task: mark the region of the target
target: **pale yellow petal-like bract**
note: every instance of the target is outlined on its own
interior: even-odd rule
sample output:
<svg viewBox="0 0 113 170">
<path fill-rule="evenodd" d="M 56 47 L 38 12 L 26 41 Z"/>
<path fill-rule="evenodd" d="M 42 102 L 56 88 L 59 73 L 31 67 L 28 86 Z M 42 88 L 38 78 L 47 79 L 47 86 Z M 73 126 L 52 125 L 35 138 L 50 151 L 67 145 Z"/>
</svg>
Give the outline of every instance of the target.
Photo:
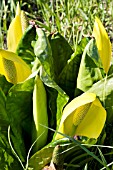
<svg viewBox="0 0 113 170">
<path fill-rule="evenodd" d="M 105 72 L 107 75 L 110 66 L 111 58 L 111 54 L 112 50 L 111 47 L 111 43 L 106 31 L 104 27 L 99 19 L 99 17 L 98 19 L 96 16 L 93 30 L 93 34 L 91 34 L 95 37 L 98 50 L 103 66 Z"/>
<path fill-rule="evenodd" d="M 8 50 L 14 52 L 16 52 L 17 47 L 26 29 L 28 25 L 27 18 L 25 14 L 25 12 L 20 9 L 19 2 L 17 5 L 16 11 L 16 15 L 14 19 L 12 21 L 9 27 L 7 35 L 7 42 Z"/>
<path fill-rule="evenodd" d="M 94 101 L 96 98 L 96 94 L 92 93 L 88 93 L 86 92 L 72 100 L 69 104 L 68 103 L 64 109 L 61 120 L 60 125 L 58 131 L 62 133 L 64 133 L 68 135 L 73 135 L 75 132 L 75 127 L 73 123 L 73 119 L 75 112 L 77 109 L 78 108 L 85 105 L 90 103 Z M 56 138 L 57 139 L 64 137 L 62 136 L 61 135 L 57 133 Z"/>
<path fill-rule="evenodd" d="M 0 74 L 4 75 L 6 77 L 7 81 L 8 81 L 14 84 L 18 84 L 17 83 L 25 81 L 29 76 L 31 74 L 31 70 L 29 66 L 18 56 L 15 53 L 1 49 L 0 50 Z"/>
<path fill-rule="evenodd" d="M 106 112 L 104 108 L 101 104 L 99 100 L 94 93 L 88 93 L 86 92 L 72 100 L 64 109 L 63 113 L 59 127 L 58 131 L 69 136 L 84 136 L 89 138 L 93 138 L 97 139 L 99 136 L 104 126 L 106 118 Z M 63 135 L 61 135 L 57 133 L 55 139 L 63 138 Z"/>
<path fill-rule="evenodd" d="M 21 21 L 21 17 L 18 15 L 16 15 L 14 19 L 12 21 L 9 27 L 7 37 L 7 42 L 8 50 L 14 52 L 16 52 L 16 50 L 20 40 L 21 40 L 23 34 L 22 30 Z"/>
<path fill-rule="evenodd" d="M 81 136 L 85 136 L 89 138 L 93 138 L 97 139 L 99 136 L 104 126 L 106 119 L 106 112 L 105 110 L 100 103 L 100 102 L 97 98 L 92 104 L 88 112 L 85 117 L 79 125 L 76 130 L 76 135 Z"/>
</svg>

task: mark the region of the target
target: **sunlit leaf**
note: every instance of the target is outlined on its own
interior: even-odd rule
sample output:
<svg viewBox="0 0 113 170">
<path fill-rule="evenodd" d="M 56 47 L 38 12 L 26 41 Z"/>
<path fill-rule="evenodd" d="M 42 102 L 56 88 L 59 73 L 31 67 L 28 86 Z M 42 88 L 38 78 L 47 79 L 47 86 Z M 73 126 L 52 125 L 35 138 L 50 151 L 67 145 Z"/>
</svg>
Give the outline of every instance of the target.
<svg viewBox="0 0 113 170">
<path fill-rule="evenodd" d="M 106 73 L 108 72 L 110 66 L 111 56 L 111 43 L 108 36 L 106 31 L 100 20 L 96 17 L 95 20 L 93 31 L 93 36 L 95 37 L 98 50 L 100 57 L 102 61 L 103 67 Z"/>
<path fill-rule="evenodd" d="M 64 139 L 61 139 L 53 141 L 44 147 L 40 150 L 38 151 L 33 155 L 31 157 L 29 160 L 29 166 L 32 170 L 32 168 L 35 170 L 42 170 L 44 166 L 50 163 L 52 158 L 53 153 L 55 146 L 59 146 L 62 145 L 64 151 L 66 149 L 70 143 L 70 140 L 66 138 L 62 138 Z M 65 159 L 65 155 L 62 151 L 62 154 L 61 153 L 57 155 L 61 155 L 62 156 L 63 154 L 63 158 Z M 69 161 L 69 158 L 68 159 Z"/>
<path fill-rule="evenodd" d="M 97 139 L 101 132 L 103 128 L 106 118 L 106 112 L 104 108 L 102 106 L 99 100 L 97 99 L 95 94 L 93 93 L 85 93 L 80 96 L 72 100 L 64 109 L 60 124 L 58 131 L 67 135 L 72 136 L 77 135 L 81 136 L 85 136 L 89 138 L 93 138 Z M 56 139 L 64 137 L 58 134 L 56 135 Z"/>
<path fill-rule="evenodd" d="M 113 100 L 112 102 L 113 96 L 113 74 L 111 74 L 111 75 L 107 77 L 105 90 L 104 87 L 105 79 L 103 79 L 100 81 L 99 81 L 92 86 L 88 91 L 88 92 L 93 93 L 95 93 L 98 97 L 100 101 L 104 104 L 107 112 L 107 124 L 110 124 L 108 125 L 112 124 L 113 120 Z M 103 91 L 104 89 L 104 93 Z"/>
<path fill-rule="evenodd" d="M 95 44 L 95 42 L 92 38 L 86 46 L 83 53 L 79 69 L 77 80 L 77 88 L 83 91 L 84 92 L 85 92 L 91 88 L 93 84 L 102 79 L 102 69 L 99 55 L 98 54 L 97 48 Z"/>
<path fill-rule="evenodd" d="M 0 74 L 4 75 L 6 77 L 7 81 L 12 82 L 10 83 L 16 84 L 16 83 L 24 81 L 31 73 L 31 71 L 28 65 L 19 57 L 15 54 L 15 53 L 0 49 Z"/>
<path fill-rule="evenodd" d="M 34 52 L 36 56 L 39 60 L 42 66 L 42 69 L 40 73 L 41 78 L 45 85 L 49 87 L 47 97 L 48 95 L 49 110 L 50 108 L 49 116 L 49 120 L 52 128 L 55 129 L 56 127 L 56 123 L 59 124 L 63 108 L 68 101 L 69 99 L 68 95 L 63 91 L 61 87 L 56 83 L 54 75 L 53 54 L 52 56 L 51 46 L 45 33 L 42 29 L 38 28 L 36 30 L 36 41 L 34 44 Z M 48 136 L 50 137 L 49 134 Z"/>
<path fill-rule="evenodd" d="M 31 62 L 33 62 L 35 58 L 34 50 L 31 44 L 33 43 L 31 42 L 35 40 L 36 32 L 36 30 L 34 26 L 30 25 L 29 26 L 26 30 L 26 31 L 22 37 L 20 41 L 16 50 L 17 55 L 21 57 L 27 64 L 31 65 Z"/>
</svg>

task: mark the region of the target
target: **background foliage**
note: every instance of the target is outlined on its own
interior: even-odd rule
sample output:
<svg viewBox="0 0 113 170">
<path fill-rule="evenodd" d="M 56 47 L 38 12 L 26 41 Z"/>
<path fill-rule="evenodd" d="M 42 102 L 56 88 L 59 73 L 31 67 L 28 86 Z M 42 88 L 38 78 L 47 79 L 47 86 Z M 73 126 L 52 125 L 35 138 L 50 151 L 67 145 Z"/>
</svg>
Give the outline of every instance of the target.
<svg viewBox="0 0 113 170">
<path fill-rule="evenodd" d="M 58 31 L 67 39 L 70 44 L 76 48 L 76 45 L 80 40 L 82 36 L 89 36 L 92 34 L 92 30 L 95 16 L 98 16 L 101 20 L 105 27 L 109 35 L 111 40 L 113 39 L 113 34 L 112 30 L 113 24 L 113 2 L 109 0 L 102 0 L 104 1 L 96 0 L 85 0 L 87 1 L 81 0 L 45 0 L 47 1 L 41 0 L 29 0 L 29 2 L 26 0 L 20 0 L 21 8 L 26 11 L 26 13 L 29 19 L 35 21 L 39 26 L 43 27 L 47 31 L 52 33 Z M 14 16 L 15 13 L 17 0 L 10 0 L 6 1 L 1 1 L 0 18 L 0 34 L 1 44 L 0 46 L 3 46 L 2 41 L 4 39 L 4 35 L 6 35 L 8 27 L 10 22 Z"/>
<path fill-rule="evenodd" d="M 86 45 L 91 37 L 95 16 L 99 17 L 103 23 L 107 31 L 112 43 L 113 39 L 113 2 L 109 0 L 85 0 L 28 0 L 30 1 L 20 0 L 21 9 L 25 11 L 29 21 L 33 26 L 34 22 L 46 32 L 51 48 L 53 57 L 47 47 L 47 54 L 49 54 L 49 58 L 39 58 L 40 61 L 45 70 L 42 71 L 41 77 L 46 87 L 48 99 L 49 120 L 50 118 L 49 127 L 54 129 L 59 122 L 61 115 L 61 111 L 65 104 L 67 103 L 68 99 L 72 99 L 82 93 L 78 90 L 76 84 L 82 54 Z M 2 112 L 0 115 L 0 119 L 4 120 L 0 126 L 0 129 L 3 135 L 0 138 L 0 146 L 2 149 L 0 155 L 2 155 L 3 162 L 0 166 L 1 170 L 5 166 L 5 170 L 9 168 L 11 163 L 13 162 L 13 168 L 21 170 L 21 167 L 18 161 L 12 153 L 8 143 L 7 142 L 7 126 L 9 122 L 12 127 L 11 136 L 13 142 L 15 143 L 14 148 L 17 152 L 21 160 L 25 163 L 26 154 L 31 145 L 30 132 L 29 134 L 32 117 L 32 103 L 31 105 L 33 87 L 34 83 L 32 79 L 22 84 L 12 86 L 12 84 L 8 83 L 3 76 L 0 76 L 0 83 L 1 87 L 0 94 L 0 104 Z M 70 144 L 70 141 L 65 141 L 67 145 L 65 145 L 63 140 L 63 152 L 65 149 L 64 159 L 65 157 L 65 164 L 66 169 L 73 169 L 81 167 L 85 170 L 92 168 L 97 169 L 97 168 L 101 169 L 103 164 L 106 168 L 107 162 L 112 162 L 112 149 L 104 148 L 100 149 L 99 145 L 113 145 L 112 141 L 113 137 L 111 130 L 113 125 L 112 121 L 113 117 L 109 114 L 108 121 L 104 130 L 97 143 L 97 145 L 98 146 L 86 149 L 83 145 L 78 146 L 78 143 Z M 93 82 L 87 88 L 87 84 L 82 84 L 83 91 L 95 92 L 103 103 L 101 90 L 104 80 L 98 81 L 104 77 L 104 74 L 102 68 L 98 67 L 98 63 L 90 58 L 97 52 L 94 41 L 93 40 L 89 47 L 92 51 L 86 51 L 84 65 L 81 70 L 81 75 L 78 79 L 82 82 L 87 73 L 87 69 L 85 65 L 90 63 L 90 67 L 93 71 Z M 15 15 L 17 0 L 11 0 L 5 1 L 0 1 L 0 48 L 7 48 L 6 36 L 9 25 Z M 35 47 L 31 47 L 31 41 L 34 40 L 38 44 L 38 39 L 34 27 L 30 26 L 20 43 L 17 50 L 17 54 L 25 61 L 29 64 L 34 60 L 35 56 L 40 57 L 37 51 L 35 51 Z M 37 157 L 40 157 L 40 162 L 48 163 L 48 160 L 51 160 L 53 150 L 56 145 L 54 142 L 44 148 L 31 158 L 28 165 L 37 169 Z M 110 113 L 112 112 L 112 103 L 108 102 L 112 99 L 113 94 L 112 89 L 112 66 L 109 72 L 109 76 L 106 83 L 106 110 Z M 53 133 L 54 132 L 50 131 L 48 141 L 51 141 Z M 16 124 L 15 119 L 18 119 L 18 127 Z M 16 115 L 11 113 L 16 110 Z M 29 38 L 29 44 L 25 41 Z M 26 106 L 23 105 L 24 101 L 26 101 Z M 87 144 L 87 139 L 83 139 Z M 95 141 L 91 141 L 89 143 L 95 143 Z M 94 66 L 99 68 L 95 70 Z M 59 60 L 57 60 L 57 56 L 59 56 Z M 53 63 L 49 62 L 53 59 Z M 67 62 L 69 58 L 71 62 Z M 95 160 L 97 160 L 97 164 L 95 164 Z M 53 72 L 51 74 L 51 67 Z M 90 78 L 92 81 L 92 74 Z M 56 113 L 57 117 L 53 114 Z M 58 106 L 59 110 L 56 110 Z M 28 108 L 29 112 L 26 112 Z M 68 89 L 71 88 L 71 91 Z"/>
</svg>

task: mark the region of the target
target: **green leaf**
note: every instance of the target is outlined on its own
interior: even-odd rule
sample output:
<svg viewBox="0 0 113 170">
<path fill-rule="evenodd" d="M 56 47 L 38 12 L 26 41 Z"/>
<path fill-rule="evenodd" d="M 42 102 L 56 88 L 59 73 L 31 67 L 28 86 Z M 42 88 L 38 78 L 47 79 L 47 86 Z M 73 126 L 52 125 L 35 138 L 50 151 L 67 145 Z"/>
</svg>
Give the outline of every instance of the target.
<svg viewBox="0 0 113 170">
<path fill-rule="evenodd" d="M 70 46 L 64 37 L 62 36 L 58 33 L 54 34 L 53 35 L 48 37 L 49 39 L 50 44 L 51 46 L 53 61 L 53 67 L 55 75 L 55 80 L 59 82 L 57 79 L 58 79 L 59 75 L 62 71 L 65 66 L 66 66 L 67 62 L 70 58 L 73 52 L 72 48 Z"/>
<path fill-rule="evenodd" d="M 7 94 L 6 109 L 7 113 L 11 128 L 11 138 L 14 148 L 16 152 L 19 156 L 22 161 L 25 161 L 26 157 L 26 153 L 30 147 L 31 145 L 30 141 L 31 139 L 31 129 L 33 121 L 32 116 L 32 96 L 33 86 L 34 82 L 33 79 L 29 79 L 29 80 L 23 83 L 15 85 L 10 89 L 8 95 Z"/>
<path fill-rule="evenodd" d="M 41 73 L 41 78 L 45 85 L 48 86 L 47 89 L 48 90 L 47 93 L 48 93 L 47 96 L 50 96 L 48 98 L 50 113 L 49 118 L 50 116 L 50 121 L 51 119 L 51 117 L 53 121 L 50 123 L 54 125 L 55 124 L 59 125 L 62 113 L 63 108 L 66 104 L 68 102 L 69 98 L 65 92 L 61 89 L 51 77 L 49 77 L 47 73 L 43 70 Z M 53 126 L 52 128 L 54 128 Z"/>
<path fill-rule="evenodd" d="M 71 55 L 69 60 L 67 62 L 65 66 L 60 74 L 57 79 L 58 79 L 58 83 L 61 88 L 65 91 L 68 96 L 73 99 L 74 97 L 74 93 L 76 88 L 77 80 L 76 82 L 77 78 L 80 64 L 82 54 L 85 47 L 88 41 L 89 40 L 85 38 L 79 43 L 81 44 L 78 44 L 76 51 Z"/>
<path fill-rule="evenodd" d="M 36 33 L 36 29 L 35 27 L 30 25 L 26 30 L 20 41 L 16 50 L 16 52 L 18 55 L 19 56 L 28 64 L 32 64 L 30 63 L 33 62 L 35 57 L 34 50 L 32 46 L 32 41 L 36 40 L 35 39 Z"/>
<path fill-rule="evenodd" d="M 43 67 L 46 71 L 49 76 L 53 78 L 54 76 L 53 65 L 53 61 L 51 47 L 48 39 L 44 31 L 40 28 L 36 28 L 36 42 L 34 42 L 34 52 L 36 56 L 39 60 L 41 63 Z"/>
<path fill-rule="evenodd" d="M 5 76 L 1 75 L 0 76 L 0 86 L 5 95 L 7 96 L 9 90 L 12 86 L 14 84 L 9 83 L 6 79 Z"/>
<path fill-rule="evenodd" d="M 48 145 L 43 148 L 34 154 L 29 160 L 29 167 L 34 169 L 35 170 L 42 170 L 42 167 L 43 169 L 45 165 L 49 164 L 52 158 L 53 151 L 55 147 L 55 146 L 60 145 L 62 145 L 65 149 L 65 144 L 69 144 L 70 142 L 71 141 L 67 138 L 65 138 L 63 139 L 57 140 L 48 144 Z M 64 153 L 63 155 L 65 155 Z"/>
<path fill-rule="evenodd" d="M 93 85 L 88 91 L 88 92 L 92 92 L 96 94 L 99 98 L 100 100 L 103 104 L 107 112 L 107 121 L 108 123 L 113 122 L 113 109 L 112 105 L 113 93 L 113 75 L 109 75 L 111 76 L 107 77 L 107 80 L 106 78 L 101 80 Z"/>
<path fill-rule="evenodd" d="M 48 98 L 50 114 L 49 116 L 55 121 L 51 123 L 55 125 L 57 120 L 57 124 L 58 126 L 61 117 L 62 111 L 62 110 L 64 106 L 67 102 L 69 98 L 68 97 L 65 92 L 61 89 L 55 81 L 54 74 L 53 56 L 52 53 L 50 44 L 43 30 L 38 28 L 36 30 L 37 36 L 36 38 L 37 40 L 34 45 L 34 52 L 36 56 L 39 60 L 42 66 L 42 69 L 40 73 L 41 78 L 45 85 L 49 87 L 50 89 L 49 91 L 50 93 L 46 95 L 50 97 L 51 98 Z M 51 87 L 52 88 L 54 92 L 52 95 L 51 91 Z M 53 106 L 51 105 L 54 105 L 54 108 L 56 110 L 53 110 Z M 57 118 L 55 119 L 53 119 L 53 117 L 55 118 L 55 114 Z M 52 114 L 54 114 L 54 115 L 50 115 Z M 53 99 L 52 97 L 53 95 Z M 54 100 L 54 104 L 53 103 Z"/>
<path fill-rule="evenodd" d="M 6 108 L 6 98 L 2 90 L 0 88 L 0 110 L 1 108 L 0 115 L 0 169 L 5 170 L 11 170 L 15 169 L 20 170 L 22 169 L 20 165 L 20 164 L 17 159 L 12 152 L 12 151 L 8 142 L 8 127 L 10 123 L 7 113 Z"/>
<path fill-rule="evenodd" d="M 54 147 L 48 147 L 46 148 L 47 147 L 43 148 L 37 152 L 30 158 L 29 163 L 29 168 L 33 168 L 35 170 L 42 170 L 43 167 L 49 163 L 50 163 L 51 160 Z"/>
<path fill-rule="evenodd" d="M 93 84 L 102 79 L 102 73 L 100 69 L 101 65 L 97 51 L 97 49 L 95 45 L 93 40 L 91 40 L 87 45 L 82 56 L 81 62 L 78 75 L 77 82 L 77 88 L 85 92 L 86 91 L 90 88 L 91 88 Z"/>
</svg>

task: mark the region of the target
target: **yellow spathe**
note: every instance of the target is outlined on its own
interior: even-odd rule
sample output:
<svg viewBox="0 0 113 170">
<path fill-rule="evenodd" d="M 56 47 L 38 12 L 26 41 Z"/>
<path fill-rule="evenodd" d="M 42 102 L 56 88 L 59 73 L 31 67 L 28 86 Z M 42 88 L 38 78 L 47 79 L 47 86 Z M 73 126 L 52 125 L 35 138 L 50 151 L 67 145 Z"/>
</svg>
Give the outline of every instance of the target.
<svg viewBox="0 0 113 170">
<path fill-rule="evenodd" d="M 95 37 L 98 50 L 103 66 L 105 72 L 107 75 L 110 66 L 111 56 L 112 49 L 111 48 L 111 43 L 108 36 L 106 31 L 100 20 L 99 20 L 96 16 L 93 30 L 93 34 L 91 34 Z"/>
<path fill-rule="evenodd" d="M 29 66 L 15 53 L 18 45 L 20 41 L 27 26 L 25 17 L 23 11 L 20 10 L 19 4 L 18 2 L 16 10 L 16 15 L 15 17 L 12 21 L 9 27 L 7 37 L 7 42 L 8 50 L 6 50 L 0 49 L 0 74 L 5 76 L 7 80 L 8 81 L 14 84 L 25 81 L 29 76 L 31 74 L 31 70 Z"/>
<path fill-rule="evenodd" d="M 21 18 L 18 14 L 12 21 L 9 27 L 7 37 L 7 42 L 8 50 L 13 52 L 17 52 L 16 51 L 18 44 L 20 41 L 22 37 L 23 33 L 22 33 Z"/>
<path fill-rule="evenodd" d="M 8 81 L 14 84 L 21 82 L 22 82 L 26 79 L 27 79 L 30 74 L 31 74 L 31 70 L 29 66 L 19 57 L 14 53 L 12 52 L 0 49 L 0 74 L 4 75 L 6 77 L 7 81 Z"/>
<path fill-rule="evenodd" d="M 104 126 L 106 118 L 106 112 L 104 108 L 101 104 L 99 100 L 100 99 L 97 99 L 95 94 L 93 93 L 88 93 L 86 92 L 72 100 L 64 109 L 63 113 L 59 127 L 58 132 L 60 132 L 69 136 L 73 136 L 72 137 L 76 135 L 81 136 L 85 136 L 89 138 L 93 138 L 97 139 L 99 136 Z M 55 139 L 63 138 L 63 136 L 57 133 Z"/>
<path fill-rule="evenodd" d="M 7 35 L 7 42 L 8 50 L 14 52 L 16 52 L 17 47 L 22 37 L 22 36 L 24 33 L 27 27 L 27 21 L 24 11 L 21 10 L 18 2 L 16 10 L 16 15 L 14 19 L 12 21 L 9 27 Z"/>
</svg>

